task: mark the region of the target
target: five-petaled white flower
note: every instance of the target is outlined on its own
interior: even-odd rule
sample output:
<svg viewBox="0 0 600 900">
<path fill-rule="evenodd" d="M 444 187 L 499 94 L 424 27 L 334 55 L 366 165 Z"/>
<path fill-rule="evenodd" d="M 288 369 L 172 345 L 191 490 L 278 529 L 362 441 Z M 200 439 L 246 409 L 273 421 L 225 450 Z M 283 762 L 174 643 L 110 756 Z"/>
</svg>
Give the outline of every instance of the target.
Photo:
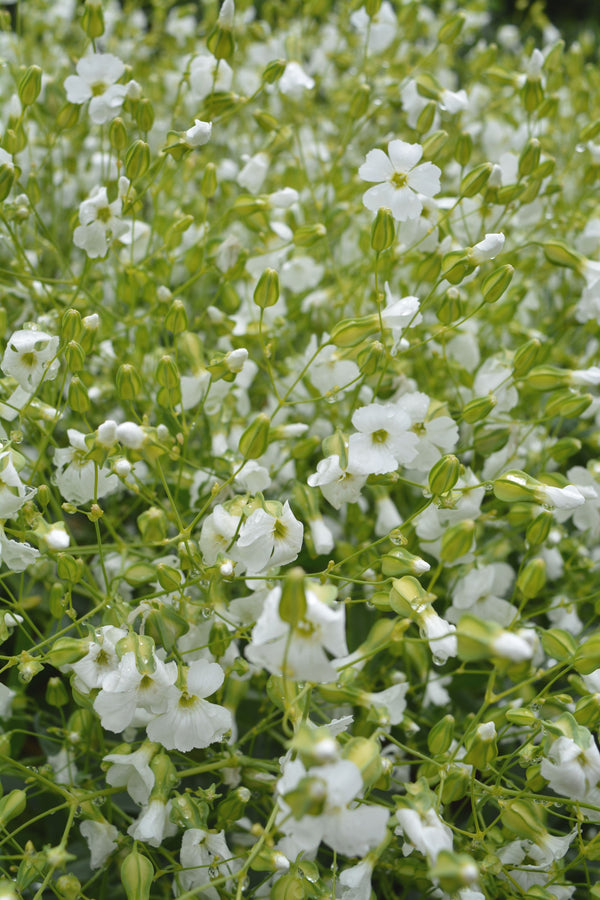
<svg viewBox="0 0 600 900">
<path fill-rule="evenodd" d="M 69 102 L 80 105 L 90 100 L 89 115 L 95 124 L 105 124 L 118 115 L 125 99 L 137 85 L 131 81 L 127 85 L 117 83 L 125 71 L 125 65 L 119 58 L 111 54 L 92 53 L 80 59 L 76 66 L 77 74 L 66 77 L 64 84 Z"/>
<path fill-rule="evenodd" d="M 54 379 L 58 373 L 59 363 L 56 358 L 59 342 L 59 338 L 43 331 L 27 330 L 16 330 L 9 339 L 0 367 L 5 374 L 14 378 L 26 391 L 31 392 L 35 391 L 43 379 L 50 380 Z"/>
<path fill-rule="evenodd" d="M 440 169 L 430 162 L 418 164 L 423 152 L 421 145 L 408 143 L 400 140 L 393 140 L 388 145 L 388 154 L 380 149 L 371 150 L 358 171 L 359 177 L 366 182 L 377 182 L 374 186 L 368 189 L 363 196 L 363 204 L 370 210 L 374 212 L 383 207 L 388 207 L 396 220 L 401 221 L 418 218 L 423 208 L 423 203 L 419 194 L 432 199 L 440 190 Z"/>
</svg>

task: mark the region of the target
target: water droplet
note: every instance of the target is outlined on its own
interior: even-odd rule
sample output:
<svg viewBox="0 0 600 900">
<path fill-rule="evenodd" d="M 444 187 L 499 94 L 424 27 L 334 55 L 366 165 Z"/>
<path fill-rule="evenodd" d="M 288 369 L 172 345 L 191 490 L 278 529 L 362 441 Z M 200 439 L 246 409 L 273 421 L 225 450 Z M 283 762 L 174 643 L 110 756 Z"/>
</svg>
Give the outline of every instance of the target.
<svg viewBox="0 0 600 900">
<path fill-rule="evenodd" d="M 485 491 L 489 493 L 493 492 L 493 483 L 489 482 L 487 482 L 484 486 Z"/>
<path fill-rule="evenodd" d="M 208 619 L 212 616 L 213 610 L 209 607 L 203 607 L 201 613 L 203 617 L 203 618 Z"/>
<path fill-rule="evenodd" d="M 577 153 L 581 153 L 585 151 L 585 145 L 579 143 L 575 146 L 575 150 Z"/>
</svg>

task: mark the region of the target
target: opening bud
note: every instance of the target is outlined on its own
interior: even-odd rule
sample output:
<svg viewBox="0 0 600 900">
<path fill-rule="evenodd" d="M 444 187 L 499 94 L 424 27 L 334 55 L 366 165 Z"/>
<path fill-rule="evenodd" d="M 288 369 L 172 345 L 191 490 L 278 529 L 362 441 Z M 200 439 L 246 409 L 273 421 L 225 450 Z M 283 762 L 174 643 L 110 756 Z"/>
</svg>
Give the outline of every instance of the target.
<svg viewBox="0 0 600 900">
<path fill-rule="evenodd" d="M 430 570 L 430 565 L 423 559 L 410 553 L 402 547 L 394 547 L 383 556 L 381 562 L 382 573 L 388 577 L 399 577 L 405 575 L 410 575 L 419 576 Z M 389 608 L 389 600 L 385 594 L 387 602 L 387 608 Z"/>
</svg>

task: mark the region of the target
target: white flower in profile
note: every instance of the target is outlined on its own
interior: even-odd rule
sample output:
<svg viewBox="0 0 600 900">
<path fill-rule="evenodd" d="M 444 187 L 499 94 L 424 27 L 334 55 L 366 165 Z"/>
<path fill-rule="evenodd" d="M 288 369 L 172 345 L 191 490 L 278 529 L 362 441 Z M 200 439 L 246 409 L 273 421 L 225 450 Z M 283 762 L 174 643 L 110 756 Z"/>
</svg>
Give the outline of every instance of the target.
<svg viewBox="0 0 600 900">
<path fill-rule="evenodd" d="M 261 189 L 269 168 L 269 156 L 263 152 L 259 152 L 248 159 L 238 174 L 236 180 L 238 184 L 252 194 L 257 194 Z"/>
<path fill-rule="evenodd" d="M 213 694 L 224 682 L 224 672 L 220 665 L 201 659 L 191 663 L 187 670 L 187 688 L 184 692 L 173 686 L 168 695 L 168 707 L 166 711 L 152 719 L 147 726 L 147 733 L 150 740 L 158 742 L 169 751 L 174 749 L 184 752 L 198 748 L 204 748 L 215 742 L 220 741 L 233 725 L 231 713 L 224 707 L 203 699 Z"/>
<path fill-rule="evenodd" d="M 22 388 L 29 392 L 34 392 L 43 380 L 53 380 L 58 373 L 59 363 L 56 358 L 60 339 L 56 336 L 52 336 L 43 331 L 29 330 L 18 330 L 12 334 L 8 341 L 6 349 L 0 367 L 5 374 L 14 378 Z"/>
<path fill-rule="evenodd" d="M 452 830 L 441 819 L 433 808 L 427 809 L 424 813 L 410 808 L 401 808 L 396 811 L 398 826 L 395 830 L 396 835 L 403 835 L 406 840 L 403 849 L 404 855 L 408 855 L 415 848 L 434 864 L 441 850 L 451 851 L 453 846 Z"/>
<path fill-rule="evenodd" d="M 165 838 L 172 836 L 177 832 L 177 826 L 170 821 L 170 814 L 172 803 L 171 799 L 166 801 L 159 795 L 151 799 L 146 807 L 142 808 L 137 820 L 132 823 L 127 830 L 128 834 L 137 840 L 147 843 L 154 847 L 160 847 Z"/>
<path fill-rule="evenodd" d="M 0 519 L 5 519 L 14 516 L 30 497 L 36 492 L 23 483 L 15 467 L 10 450 L 0 454 Z"/>
<path fill-rule="evenodd" d="M 443 665 L 449 658 L 457 655 L 457 639 L 455 633 L 456 628 L 453 624 L 449 624 L 444 618 L 440 616 L 430 607 L 426 607 L 418 616 L 419 625 L 421 636 L 428 641 L 434 664 Z"/>
<path fill-rule="evenodd" d="M 255 510 L 241 527 L 232 557 L 243 563 L 250 574 L 257 574 L 276 566 L 286 565 L 296 559 L 302 547 L 303 525 L 295 518 L 287 500 L 280 515 L 272 515 L 261 508 Z"/>
<path fill-rule="evenodd" d="M 342 887 L 341 900 L 370 900 L 371 894 L 371 880 L 374 863 L 368 856 L 359 863 L 342 871 L 339 876 L 339 882 Z"/>
<path fill-rule="evenodd" d="M 131 798 L 139 805 L 144 805 L 148 803 L 151 791 L 155 782 L 155 775 L 148 764 L 158 749 L 158 745 L 145 741 L 139 749 L 130 753 L 118 752 L 108 754 L 103 757 L 103 763 L 111 765 L 106 774 L 106 780 L 109 785 L 117 787 L 125 787 Z"/>
<path fill-rule="evenodd" d="M 577 800 L 587 800 L 591 791 L 597 788 L 600 777 L 600 753 L 592 736 L 588 733 L 588 746 L 582 746 L 571 738 L 563 735 L 556 739 L 552 744 L 541 764 L 541 773 L 543 778 L 547 779 L 551 788 L 559 795 Z"/>
<path fill-rule="evenodd" d="M 120 217 L 122 202 L 120 195 L 114 201 L 109 202 L 106 187 L 96 187 L 89 197 L 80 204 L 79 215 L 80 225 L 75 228 L 73 235 L 73 242 L 79 248 L 84 250 L 89 258 L 97 258 L 105 256 L 111 239 L 121 237 L 128 229 L 128 225 Z"/>
<path fill-rule="evenodd" d="M 350 14 L 350 23 L 356 30 L 364 34 L 368 34 L 367 47 L 369 53 L 381 53 L 391 45 L 395 39 L 398 27 L 397 15 L 391 3 L 387 0 L 383 0 L 377 13 L 370 18 L 364 6 Z"/>
<path fill-rule="evenodd" d="M 410 463 L 416 457 L 418 440 L 416 435 L 410 431 L 411 423 L 408 414 L 394 406 L 373 403 L 356 410 L 352 418 L 352 423 L 358 433 L 351 435 L 349 439 L 349 463 L 353 471 L 366 475 L 375 474 L 383 474 L 396 471 L 400 464 Z"/>
<path fill-rule="evenodd" d="M 294 680 L 304 680 L 316 683 L 325 683 L 336 680 L 337 670 L 328 657 L 326 651 L 337 657 L 348 654 L 345 635 L 345 608 L 342 602 L 334 607 L 319 597 L 319 586 L 306 587 L 306 609 L 301 620 L 294 627 L 280 618 L 279 609 L 282 592 L 280 587 L 273 588 L 265 599 L 263 610 L 252 632 L 251 640 L 245 650 L 245 654 L 249 661 L 276 675 L 283 675 Z"/>
<path fill-rule="evenodd" d="M 125 65 L 120 59 L 112 54 L 92 53 L 80 59 L 76 66 L 77 74 L 68 76 L 64 83 L 68 101 L 80 105 L 90 100 L 89 115 L 94 124 L 104 124 L 117 116 L 128 93 L 129 85 L 115 84 L 125 72 Z"/>
<path fill-rule="evenodd" d="M 194 891 L 207 900 L 219 900 L 220 893 L 210 883 L 215 877 L 232 876 L 241 868 L 242 862 L 234 858 L 226 842 L 224 831 L 213 833 L 191 827 L 183 833 L 180 856 L 181 870 L 178 874 L 174 886 L 175 897 L 181 892 Z M 227 881 L 223 887 L 228 890 Z"/>
<path fill-rule="evenodd" d="M 353 471 L 349 465 L 343 470 L 340 465 L 339 455 L 335 454 L 320 461 L 317 465 L 317 472 L 308 477 L 307 482 L 311 487 L 319 487 L 326 500 L 336 509 L 340 509 L 344 502 L 354 503 L 358 501 L 361 495 L 361 491 L 367 480 L 367 475 Z"/>
<path fill-rule="evenodd" d="M 423 208 L 423 204 L 420 195 L 431 198 L 440 191 L 440 169 L 430 162 L 418 164 L 423 152 L 421 145 L 408 143 L 400 140 L 393 140 L 388 145 L 388 154 L 379 149 L 370 150 L 365 161 L 358 170 L 359 177 L 364 181 L 377 183 L 363 194 L 363 203 L 366 208 L 374 212 L 383 207 L 389 208 L 396 220 L 401 221 L 418 218 Z"/>
<path fill-rule="evenodd" d="M 231 515 L 220 503 L 214 509 L 212 513 L 204 519 L 199 540 L 199 547 L 206 565 L 211 567 L 216 561 L 219 553 L 227 554 L 237 532 L 241 516 Z"/>
<path fill-rule="evenodd" d="M 90 868 L 94 870 L 102 867 L 110 855 L 117 847 L 117 839 L 119 835 L 118 829 L 113 825 L 106 821 L 96 821 L 91 819 L 87 819 L 80 824 L 80 832 L 87 842 L 90 853 Z"/>
<path fill-rule="evenodd" d="M 55 449 L 54 461 L 56 468 L 54 480 L 65 500 L 78 504 L 85 503 L 93 499 L 99 499 L 113 492 L 119 488 L 120 484 L 119 478 L 112 472 L 108 466 L 99 466 L 92 460 L 88 458 L 88 448 L 85 442 L 85 435 L 75 429 L 68 429 L 67 433 L 71 447 Z"/>
<path fill-rule="evenodd" d="M 313 88 L 315 84 L 314 80 L 302 68 L 299 63 L 293 61 L 288 63 L 279 81 L 278 86 L 280 91 L 284 96 L 294 100 L 298 100 L 302 99 L 304 92 Z"/>
<path fill-rule="evenodd" d="M 478 265 L 485 261 L 494 259 L 502 251 L 505 241 L 505 237 L 503 233 L 486 233 L 484 239 L 479 242 L 470 248 L 467 253 L 467 259 L 473 265 Z"/>
<path fill-rule="evenodd" d="M 202 100 L 212 92 L 226 92 L 230 90 L 233 76 L 233 71 L 227 62 L 222 58 L 218 63 L 218 69 L 216 57 L 208 53 L 194 58 L 190 64 L 189 77 L 189 82 L 194 101 Z"/>
<path fill-rule="evenodd" d="M 195 148 L 206 144 L 210 139 L 212 131 L 212 122 L 207 122 L 197 119 L 195 119 L 194 125 L 185 131 L 185 141 L 190 147 Z"/>
</svg>

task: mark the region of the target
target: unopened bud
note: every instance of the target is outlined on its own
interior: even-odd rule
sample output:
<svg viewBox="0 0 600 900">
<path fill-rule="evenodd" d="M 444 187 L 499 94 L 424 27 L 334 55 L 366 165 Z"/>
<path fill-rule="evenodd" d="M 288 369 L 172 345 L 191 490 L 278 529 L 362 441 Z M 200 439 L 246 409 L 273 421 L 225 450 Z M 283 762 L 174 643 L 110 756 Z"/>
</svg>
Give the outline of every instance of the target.
<svg viewBox="0 0 600 900">
<path fill-rule="evenodd" d="M 542 648 L 547 656 L 560 662 L 562 662 L 574 656 L 577 651 L 577 643 L 574 637 L 568 632 L 562 629 L 556 628 L 542 630 L 540 634 L 540 640 Z"/>
<path fill-rule="evenodd" d="M 440 558 L 445 562 L 454 562 L 470 551 L 472 545 L 475 531 L 475 522 L 469 519 L 458 523 L 447 530 L 442 537 L 441 545 Z"/>
<path fill-rule="evenodd" d="M 355 764 L 359 769 L 363 779 L 363 783 L 367 789 L 373 785 L 381 776 L 383 772 L 381 753 L 380 747 L 376 740 L 363 737 L 356 737 L 351 739 L 344 745 L 343 754 L 344 758 L 349 760 Z"/>
<path fill-rule="evenodd" d="M 553 521 L 553 515 L 544 509 L 528 526 L 526 532 L 526 538 L 529 544 L 533 546 L 537 546 L 543 543 L 548 537 Z"/>
<path fill-rule="evenodd" d="M 567 247 L 563 242 L 557 241 L 547 241 L 542 244 L 545 255 L 548 261 L 558 266 L 576 269 L 580 269 L 584 259 L 580 254 Z"/>
<path fill-rule="evenodd" d="M 235 44 L 231 28 L 222 26 L 218 22 L 207 38 L 207 45 L 208 49 L 217 60 L 224 59 L 228 62 L 233 56 L 235 48 Z"/>
<path fill-rule="evenodd" d="M 470 741 L 464 758 L 464 762 L 481 770 L 486 769 L 495 759 L 497 755 L 496 734 L 496 730 L 493 722 L 487 722 L 479 725 Z"/>
<path fill-rule="evenodd" d="M 325 226 L 321 222 L 313 225 L 302 225 L 295 230 L 293 236 L 293 241 L 296 246 L 305 247 L 310 247 L 326 236 L 327 230 Z"/>
<path fill-rule="evenodd" d="M 566 387 L 569 385 L 570 375 L 569 371 L 548 365 L 537 366 L 530 370 L 527 376 L 526 383 L 528 387 L 541 391 L 551 391 L 561 387 Z"/>
<path fill-rule="evenodd" d="M 391 210 L 385 207 L 380 207 L 377 212 L 371 228 L 371 245 L 372 249 L 379 253 L 393 246 L 395 238 L 395 225 Z"/>
<path fill-rule="evenodd" d="M 275 305 L 279 298 L 279 277 L 277 271 L 271 268 L 267 268 L 261 275 L 256 286 L 253 297 L 254 301 L 259 308 L 264 309 Z"/>
<path fill-rule="evenodd" d="M 501 822 L 512 833 L 522 839 L 535 841 L 539 839 L 541 829 L 545 818 L 543 806 L 532 801 L 519 798 L 512 798 L 508 801 L 498 801 L 501 811 Z"/>
<path fill-rule="evenodd" d="M 48 681 L 45 696 L 46 701 L 50 706 L 59 707 L 64 707 L 69 701 L 69 695 L 63 683 L 59 677 L 51 677 Z"/>
<path fill-rule="evenodd" d="M 142 132 L 149 132 L 153 125 L 155 116 L 152 102 L 148 98 L 143 98 L 137 102 L 135 113 L 136 123 Z"/>
<path fill-rule="evenodd" d="M 459 35 L 462 30 L 466 20 L 465 14 L 461 11 L 459 11 L 450 16 L 450 17 L 441 27 L 438 33 L 438 42 L 441 43 L 452 44 Z"/>
<path fill-rule="evenodd" d="M 373 375 L 382 371 L 386 358 L 386 351 L 385 347 L 379 340 L 370 342 L 360 350 L 357 356 L 357 360 L 360 370 L 363 375 Z"/>
<path fill-rule="evenodd" d="M 70 308 L 66 310 L 62 317 L 61 326 L 61 335 L 64 341 L 69 342 L 74 341 L 78 341 L 82 329 L 81 316 L 78 310 Z"/>
<path fill-rule="evenodd" d="M 458 135 L 454 153 L 454 157 L 461 167 L 467 165 L 471 157 L 473 146 L 473 137 L 467 132 L 462 132 Z"/>
<path fill-rule="evenodd" d="M 217 173 L 215 163 L 208 163 L 205 168 L 202 178 L 201 185 L 201 192 L 202 196 L 208 199 L 212 198 L 216 194 L 217 186 Z"/>
<path fill-rule="evenodd" d="M 168 523 L 164 511 L 157 507 L 151 507 L 138 516 L 137 523 L 141 536 L 148 542 L 160 542 L 166 538 L 168 529 Z"/>
<path fill-rule="evenodd" d="M 24 107 L 32 105 L 40 94 L 42 83 L 42 69 L 36 65 L 30 65 L 22 76 L 18 85 L 18 95 L 21 103 Z"/>
<path fill-rule="evenodd" d="M 556 393 L 548 399 L 545 409 L 546 416 L 560 416 L 566 418 L 578 418 L 593 403 L 593 396 L 590 394 L 580 394 L 571 390 L 565 390 Z"/>
<path fill-rule="evenodd" d="M 150 149 L 148 143 L 142 140 L 136 140 L 127 151 L 125 159 L 125 174 L 131 182 L 144 176 L 150 167 Z"/>
<path fill-rule="evenodd" d="M 73 638 L 63 637 L 56 640 L 52 646 L 51 650 L 46 654 L 45 659 L 49 664 L 58 669 L 66 665 L 70 665 L 78 661 L 84 657 L 88 651 L 89 645 L 86 640 Z"/>
<path fill-rule="evenodd" d="M 461 469 L 461 465 L 457 457 L 452 454 L 448 454 L 440 459 L 432 468 L 429 473 L 429 488 L 433 496 L 439 496 L 448 492 L 455 486 L 459 478 Z"/>
<path fill-rule="evenodd" d="M 427 737 L 427 744 L 429 751 L 433 754 L 443 754 L 450 748 L 454 736 L 455 724 L 455 719 L 452 715 L 447 714 L 434 725 L 430 730 Z"/>
<path fill-rule="evenodd" d="M 429 160 L 434 159 L 447 142 L 449 136 L 447 131 L 442 130 L 437 130 L 422 141 L 423 153 L 423 158 Z"/>
<path fill-rule="evenodd" d="M 528 374 L 539 358 L 542 347 L 541 341 L 537 338 L 532 338 L 516 350 L 513 359 L 513 370 L 515 377 L 520 378 Z"/>
<path fill-rule="evenodd" d="M 527 113 L 532 113 L 540 106 L 544 99 L 544 93 L 542 84 L 539 77 L 527 77 L 527 78 L 521 89 L 521 98 L 525 109 Z"/>
<path fill-rule="evenodd" d="M 82 28 L 88 37 L 93 40 L 103 35 L 105 30 L 103 13 L 101 0 L 86 0 L 81 23 Z"/>
<path fill-rule="evenodd" d="M 118 369 L 116 375 L 116 385 L 119 398 L 123 400 L 131 400 L 136 398 L 142 390 L 143 384 L 136 368 L 130 364 L 123 364 Z"/>
<path fill-rule="evenodd" d="M 121 117 L 116 117 L 111 123 L 109 127 L 109 139 L 112 147 L 119 153 L 124 150 L 127 145 L 128 136 L 124 121 Z"/>
<path fill-rule="evenodd" d="M 163 647 L 168 653 L 174 652 L 178 640 L 189 631 L 189 624 L 173 607 L 166 603 L 161 606 L 160 611 L 154 610 L 149 613 L 145 619 L 145 629 L 147 634 L 157 646 Z"/>
<path fill-rule="evenodd" d="M 262 74 L 262 82 L 269 84 L 274 84 L 280 79 L 284 72 L 287 65 L 287 61 L 283 59 L 278 59 L 274 60 L 271 60 L 266 66 Z"/>
<path fill-rule="evenodd" d="M 289 624 L 294 628 L 304 619 L 307 609 L 307 605 L 305 587 L 305 574 L 303 569 L 299 567 L 294 567 L 286 573 L 283 583 L 281 597 L 278 610 L 281 620 Z"/>
<path fill-rule="evenodd" d="M 461 182 L 459 192 L 460 196 L 469 198 L 474 196 L 485 187 L 493 169 L 492 163 L 488 162 L 479 165 L 464 176 Z"/>
<path fill-rule="evenodd" d="M 26 802 L 27 798 L 24 790 L 15 789 L 0 799 L 0 825 L 4 830 L 10 821 L 23 813 L 26 807 Z"/>
<path fill-rule="evenodd" d="M 380 329 L 380 324 L 378 314 L 373 314 L 368 316 L 352 319 L 346 319 L 339 323 L 332 329 L 330 337 L 331 343 L 338 347 L 348 347 L 355 346 L 363 340 L 369 337 Z"/>
<path fill-rule="evenodd" d="M 487 275 L 482 284 L 482 292 L 484 299 L 487 303 L 495 303 L 504 293 L 510 284 L 514 274 L 514 267 L 509 264 L 500 267 Z"/>
<path fill-rule="evenodd" d="M 423 559 L 410 553 L 402 547 L 395 547 L 383 555 L 381 562 L 382 573 L 387 577 L 391 577 L 398 578 L 404 575 L 410 575 L 419 576 L 430 570 L 430 565 Z M 389 609 L 389 599 L 386 594 L 387 606 Z"/>
<path fill-rule="evenodd" d="M 536 498 L 535 491 L 540 486 L 538 482 L 522 470 L 510 470 L 494 480 L 493 485 L 494 496 L 503 501 L 512 503 L 522 501 L 534 502 Z"/>
<path fill-rule="evenodd" d="M 127 900 L 149 900 L 154 874 L 154 868 L 148 857 L 141 855 L 135 847 L 124 860 L 121 866 L 121 880 L 127 896 Z"/>
<path fill-rule="evenodd" d="M 172 389 L 178 387 L 180 383 L 180 375 L 176 364 L 172 357 L 168 355 L 163 355 L 159 361 L 157 366 L 156 375 L 158 383 L 161 387 Z"/>
<path fill-rule="evenodd" d="M 74 340 L 70 340 L 65 349 L 65 358 L 68 370 L 73 373 L 75 373 L 83 370 L 85 361 L 85 354 L 80 344 Z"/>
<path fill-rule="evenodd" d="M 270 418 L 264 413 L 260 413 L 250 424 L 244 431 L 239 440 L 239 448 L 240 452 L 245 459 L 257 459 L 265 453 L 269 444 L 269 440 Z"/>
<path fill-rule="evenodd" d="M 463 316 L 464 306 L 459 290 L 454 287 L 450 287 L 446 292 L 436 313 L 438 320 L 447 326 Z"/>
<path fill-rule="evenodd" d="M 476 398 L 466 404 L 463 408 L 462 413 L 462 417 L 465 422 L 472 424 L 485 419 L 497 403 L 496 397 L 490 394 L 489 396 Z"/>
<path fill-rule="evenodd" d="M 354 120 L 361 118 L 367 113 L 369 101 L 371 93 L 371 89 L 369 85 L 364 83 L 358 87 L 353 96 L 350 105 L 349 113 L 351 118 Z"/>
<path fill-rule="evenodd" d="M 546 582 L 546 566 L 543 558 L 534 558 L 528 562 L 519 574 L 516 583 L 521 592 L 526 599 L 532 599 L 536 597 L 543 588 Z"/>
<path fill-rule="evenodd" d="M 441 850 L 436 857 L 434 865 L 429 870 L 428 877 L 435 879 L 435 883 L 440 885 L 441 889 L 448 894 L 456 895 L 460 893 L 461 889 L 465 888 L 477 881 L 479 874 L 478 866 L 472 857 L 465 853 L 459 853 L 447 850 Z"/>
<path fill-rule="evenodd" d="M 518 168 L 518 172 L 520 177 L 531 175 L 534 170 L 538 166 L 541 152 L 541 143 L 535 138 L 531 138 L 524 147 L 519 157 Z"/>
</svg>

